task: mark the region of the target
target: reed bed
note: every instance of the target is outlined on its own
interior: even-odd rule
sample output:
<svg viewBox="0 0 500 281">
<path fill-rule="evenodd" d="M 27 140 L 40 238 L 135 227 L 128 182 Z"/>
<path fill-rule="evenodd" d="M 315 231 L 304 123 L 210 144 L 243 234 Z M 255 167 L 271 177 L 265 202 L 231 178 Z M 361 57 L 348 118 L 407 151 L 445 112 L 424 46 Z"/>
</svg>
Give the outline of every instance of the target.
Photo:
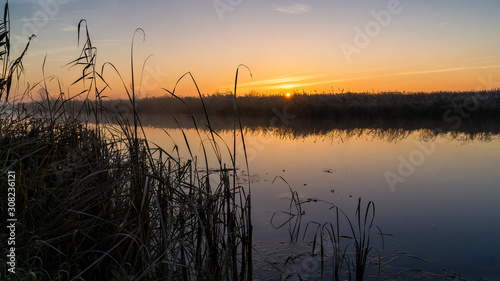
<svg viewBox="0 0 500 281">
<path fill-rule="evenodd" d="M 282 129 L 280 133 L 286 134 L 292 138 L 316 134 L 324 135 L 338 130 L 345 131 L 348 135 L 359 130 L 378 130 L 390 133 L 403 130 L 406 134 L 416 131 L 431 132 L 435 135 L 444 135 L 469 139 L 480 139 L 492 135 L 500 135 L 500 128 L 498 124 L 500 108 L 500 89 L 486 91 L 466 92 L 402 93 L 349 93 L 319 94 L 297 93 L 288 98 L 284 96 L 274 95 L 255 95 L 237 96 L 236 101 L 239 105 L 239 117 L 249 131 L 270 127 Z M 205 118 L 204 108 L 196 97 L 184 97 L 182 102 L 171 96 L 145 98 L 136 100 L 136 110 L 144 125 L 163 128 L 195 128 L 191 121 L 192 117 Z M 203 95 L 204 104 L 213 121 L 212 128 L 218 130 L 233 130 L 233 122 L 231 117 L 233 96 L 229 94 Z M 110 109 L 107 113 L 109 117 L 125 115 L 132 117 L 130 103 L 126 100 L 108 100 L 101 103 L 105 108 Z M 83 105 L 81 101 L 74 101 L 73 106 L 80 109 Z"/>
<path fill-rule="evenodd" d="M 222 159 L 219 147 L 229 147 L 218 140 L 215 132 L 209 127 L 211 138 L 208 145 L 203 144 L 204 154 L 183 160 L 177 153 L 150 144 L 143 132 L 141 122 L 137 113 L 136 90 L 133 82 L 130 88 L 124 87 L 132 110 L 132 116 L 114 116 L 112 121 L 107 119 L 102 97 L 108 86 L 96 63 L 96 48 L 92 45 L 86 23 L 83 19 L 78 26 L 79 39 L 83 38 L 82 53 L 68 66 L 80 68 L 82 75 L 74 84 L 86 81 L 85 89 L 76 96 L 69 97 L 61 93 L 49 94 L 47 83 L 52 80 L 47 78 L 33 86 L 24 96 L 13 97 L 6 82 L 2 92 L 0 111 L 0 158 L 1 190 L 7 190 L 5 176 L 8 171 L 16 171 L 16 203 L 17 207 L 16 246 L 17 261 L 15 274 L 8 272 L 4 261 L 0 266 L 0 279 L 19 280 L 252 280 L 252 235 L 250 187 L 239 185 L 236 164 L 236 154 L 228 148 L 231 159 Z M 234 120 L 234 148 L 241 132 L 236 104 L 233 104 Z M 7 193 L 3 191 L 0 196 L 2 219 L 0 227 L 5 228 Z M 216 152 L 218 167 L 208 167 L 207 152 L 210 148 Z M 42 89 L 42 99 L 36 101 L 28 99 L 38 88 Z M 4 68 L 2 81 L 12 81 L 13 72 Z M 83 97 L 79 108 L 71 101 L 76 97 Z M 102 68 L 118 72 L 112 64 L 107 63 Z M 82 116 L 94 116 L 94 122 L 82 121 Z M 134 64 L 132 43 L 131 69 L 134 82 Z M 7 249 L 7 238 L 2 236 L 1 247 Z M 4 53 L 2 59 L 8 60 L 9 53 Z M 211 124 L 207 114 L 204 122 Z M 142 31 L 138 30 L 134 36 L 140 36 Z M 119 126 L 106 126 L 111 122 Z M 190 141 L 186 139 L 185 145 L 189 147 Z M 195 126 L 199 121 L 192 119 Z M 175 89 L 170 94 L 175 97 Z"/>
<path fill-rule="evenodd" d="M 230 179 L 236 176 L 234 168 L 223 167 L 217 172 L 199 171 L 196 157 L 183 163 L 160 148 L 150 148 L 143 139 L 133 140 L 128 132 L 107 131 L 69 117 L 60 117 L 55 120 L 23 115 L 22 111 L 15 111 L 9 118 L 1 117 L 0 159 L 2 171 L 16 171 L 17 185 L 18 226 L 17 230 L 18 272 L 16 276 L 22 280 L 248 280 L 251 268 L 251 241 L 250 198 L 247 190 L 241 186 L 234 186 Z M 7 202 L 6 194 L 2 194 L 1 203 Z M 6 277 L 5 264 L 2 264 L 2 275 Z"/>
<path fill-rule="evenodd" d="M 299 115 L 303 120 L 311 120 L 326 119 L 338 121 L 362 120 L 367 121 L 395 118 L 405 120 L 424 119 L 429 120 L 443 120 L 443 115 L 451 109 L 450 117 L 454 114 L 460 114 L 466 116 L 471 113 L 471 118 L 484 119 L 500 119 L 500 89 L 491 90 L 452 92 L 415 92 L 409 93 L 401 92 L 361 93 L 349 92 L 343 93 L 317 93 L 297 92 L 290 97 L 282 95 L 257 95 L 253 94 L 237 96 L 241 118 L 261 118 L 268 119 L 274 117 L 276 110 L 281 111 L 286 107 L 286 112 Z M 185 97 L 184 102 L 190 107 L 191 113 L 181 103 L 175 102 L 173 96 L 164 96 L 143 98 L 137 101 L 137 109 L 140 114 L 153 114 L 163 112 L 167 109 L 178 116 L 192 113 L 203 114 L 203 108 L 199 103 L 196 97 Z M 231 117 L 233 93 L 224 94 L 218 93 L 210 95 L 204 95 L 205 106 L 209 108 L 212 117 Z M 109 107 L 113 101 L 103 103 Z M 457 111 L 461 109 L 464 113 Z"/>
</svg>

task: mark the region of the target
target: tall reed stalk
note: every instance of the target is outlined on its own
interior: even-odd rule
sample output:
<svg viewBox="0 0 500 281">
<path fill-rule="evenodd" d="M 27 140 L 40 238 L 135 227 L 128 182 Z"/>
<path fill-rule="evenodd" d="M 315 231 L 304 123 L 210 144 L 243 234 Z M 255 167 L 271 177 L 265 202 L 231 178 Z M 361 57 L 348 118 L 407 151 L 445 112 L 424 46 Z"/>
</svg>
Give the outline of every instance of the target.
<svg viewBox="0 0 500 281">
<path fill-rule="evenodd" d="M 4 97 L 6 102 L 8 100 L 12 85 L 14 79 L 20 77 L 24 71 L 24 67 L 22 61 L 28 50 L 31 41 L 36 35 L 31 35 L 28 39 L 28 41 L 24 49 L 21 54 L 17 58 L 12 61 L 10 60 L 12 49 L 11 51 L 10 30 L 10 17 L 8 1 L 4 6 L 4 10 L 3 19 L 0 23 L 0 59 L 2 62 L 2 67 L 0 75 L 0 101 Z"/>
</svg>

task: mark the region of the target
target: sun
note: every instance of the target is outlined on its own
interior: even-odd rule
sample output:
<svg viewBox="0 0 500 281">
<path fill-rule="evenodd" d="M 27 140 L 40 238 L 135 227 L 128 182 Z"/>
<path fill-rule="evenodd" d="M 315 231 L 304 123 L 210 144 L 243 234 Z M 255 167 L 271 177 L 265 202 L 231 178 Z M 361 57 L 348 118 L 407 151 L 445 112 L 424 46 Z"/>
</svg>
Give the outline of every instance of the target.
<svg viewBox="0 0 500 281">
<path fill-rule="evenodd" d="M 290 99 L 291 95 L 290 93 L 286 93 L 285 95 L 288 99 L 289 97 Z"/>
</svg>

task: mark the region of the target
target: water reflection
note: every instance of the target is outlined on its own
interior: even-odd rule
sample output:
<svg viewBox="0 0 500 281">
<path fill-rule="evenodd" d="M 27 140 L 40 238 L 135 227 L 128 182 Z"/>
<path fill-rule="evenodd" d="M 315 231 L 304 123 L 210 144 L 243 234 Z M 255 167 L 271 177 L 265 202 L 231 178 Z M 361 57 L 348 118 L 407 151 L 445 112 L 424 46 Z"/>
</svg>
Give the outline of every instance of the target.
<svg viewBox="0 0 500 281">
<path fill-rule="evenodd" d="M 434 140 L 439 137 L 450 140 L 457 140 L 464 143 L 478 141 L 490 141 L 500 134 L 489 132 L 461 132 L 455 131 L 443 132 L 439 132 L 435 130 L 425 129 L 409 130 L 401 128 L 400 129 L 362 128 L 355 128 L 342 130 L 338 129 L 324 130 L 313 129 L 303 130 L 296 130 L 289 128 L 247 127 L 245 133 L 253 135 L 275 136 L 283 140 L 298 140 L 313 137 L 318 139 L 318 141 L 333 141 L 348 142 L 349 140 L 362 138 L 369 141 L 378 140 L 395 143 L 411 136 L 416 136 L 419 140 L 427 142 Z"/>
<path fill-rule="evenodd" d="M 498 206 L 500 175 L 497 170 L 500 163 L 500 151 L 499 132 L 492 124 L 466 130 L 440 130 L 419 126 L 383 127 L 362 127 L 336 126 L 316 127 L 309 123 L 291 122 L 289 126 L 273 127 L 245 124 L 244 131 L 252 181 L 252 193 L 254 236 L 256 243 L 279 243 L 288 242 L 288 233 L 273 229 L 269 222 L 276 211 L 286 210 L 290 200 L 290 188 L 281 181 L 273 181 L 278 176 L 283 177 L 295 192 L 309 201 L 302 205 L 305 211 L 303 222 L 313 221 L 324 223 L 331 220 L 330 205 L 314 202 L 329 202 L 347 212 L 354 213 L 357 198 L 375 202 L 377 207 L 377 224 L 387 233 L 395 234 L 393 238 L 387 239 L 385 255 L 390 256 L 397 252 L 417 252 L 430 263 L 400 258 L 390 266 L 410 267 L 436 272 L 443 268 L 476 278 L 485 277 L 499 279 L 500 271 L 496 266 L 500 260 L 500 246 L 497 242 L 500 232 L 500 210 Z M 413 172 L 391 189 L 384 175 L 387 171 L 398 174 L 402 158 L 408 160 L 419 147 L 418 142 L 433 146 L 432 153 L 414 167 Z M 167 137 L 162 127 L 145 127 L 149 140 L 166 148 L 173 147 L 172 141 L 181 146 L 185 141 L 179 127 L 173 125 L 166 128 L 174 140 Z M 226 120 L 226 125 L 221 128 L 219 123 L 213 122 L 221 141 L 232 144 L 234 123 Z M 196 143 L 200 138 L 194 129 L 182 128 L 193 149 L 199 147 Z M 243 173 L 247 173 L 245 163 L 240 163 L 238 169 Z M 201 131 L 201 141 L 209 137 L 208 131 Z M 199 118 L 197 125 L 203 129 L 203 118 Z"/>
<path fill-rule="evenodd" d="M 318 119 L 310 120 L 297 118 L 279 126 L 269 126 L 271 122 L 267 119 L 255 118 L 247 118 L 240 121 L 245 130 L 246 134 L 261 134 L 265 136 L 276 136 L 284 140 L 296 140 L 311 137 L 315 137 L 323 141 L 339 140 L 343 142 L 353 139 L 364 138 L 368 140 L 383 140 L 389 142 L 396 142 L 404 139 L 411 135 L 417 135 L 421 140 L 429 141 L 441 136 L 451 140 L 458 140 L 462 142 L 485 141 L 490 141 L 500 134 L 500 124 L 492 121 L 478 120 L 464 120 L 459 128 L 452 128 L 451 124 L 442 121 L 428 120 L 409 121 L 387 120 L 373 123 L 359 122 L 339 122 L 326 119 Z M 175 121 L 172 117 L 151 114 L 145 114 L 140 117 L 143 125 L 158 128 L 208 129 L 208 123 L 204 116 L 178 116 Z M 211 118 L 210 122 L 212 129 L 222 132 L 234 131 L 235 122 L 230 118 Z"/>
</svg>

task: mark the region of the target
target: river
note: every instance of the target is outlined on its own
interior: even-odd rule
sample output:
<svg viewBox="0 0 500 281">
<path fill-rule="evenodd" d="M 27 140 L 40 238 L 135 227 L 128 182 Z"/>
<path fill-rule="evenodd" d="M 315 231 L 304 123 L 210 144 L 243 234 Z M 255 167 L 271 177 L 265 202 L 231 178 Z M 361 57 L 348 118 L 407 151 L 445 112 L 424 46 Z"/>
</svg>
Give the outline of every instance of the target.
<svg viewBox="0 0 500 281">
<path fill-rule="evenodd" d="M 500 279 L 500 242 L 500 207 L 498 203 L 500 196 L 500 136 L 489 133 L 449 133 L 436 134 L 427 129 L 414 130 L 396 129 L 357 129 L 304 132 L 273 128 L 259 127 L 243 129 L 248 165 L 247 169 L 240 133 L 237 134 L 237 164 L 241 185 L 248 185 L 249 179 L 252 196 L 256 278 L 262 280 L 301 274 L 302 279 L 319 279 L 320 259 L 309 255 L 317 223 L 321 224 L 334 221 L 332 206 L 338 206 L 355 223 L 357 202 L 361 197 L 362 215 L 370 200 L 375 207 L 374 223 L 386 234 L 382 246 L 381 235 L 374 228 L 370 234 L 371 243 L 381 256 L 386 274 L 406 274 L 432 279 L 458 275 L 475 281 L 481 278 Z M 181 157 L 188 157 L 187 144 L 180 129 L 144 127 L 149 141 L 169 150 L 177 143 Z M 203 157 L 201 142 L 208 146 L 210 137 L 207 130 L 200 130 L 201 138 L 195 129 L 182 129 L 193 154 Z M 223 157 L 229 165 L 229 151 L 233 151 L 233 131 L 219 129 L 217 139 Z M 290 229 L 300 216 L 299 240 L 290 244 Z M 295 213 L 295 205 L 290 209 L 293 191 L 300 203 L 301 216 Z M 217 168 L 214 154 L 209 152 L 210 168 Z M 350 233 L 344 222 L 341 232 Z M 372 275 L 376 275 L 377 265 L 372 267 Z M 298 258 L 292 264 L 290 257 Z M 370 254 L 378 255 L 374 249 Z"/>
</svg>

